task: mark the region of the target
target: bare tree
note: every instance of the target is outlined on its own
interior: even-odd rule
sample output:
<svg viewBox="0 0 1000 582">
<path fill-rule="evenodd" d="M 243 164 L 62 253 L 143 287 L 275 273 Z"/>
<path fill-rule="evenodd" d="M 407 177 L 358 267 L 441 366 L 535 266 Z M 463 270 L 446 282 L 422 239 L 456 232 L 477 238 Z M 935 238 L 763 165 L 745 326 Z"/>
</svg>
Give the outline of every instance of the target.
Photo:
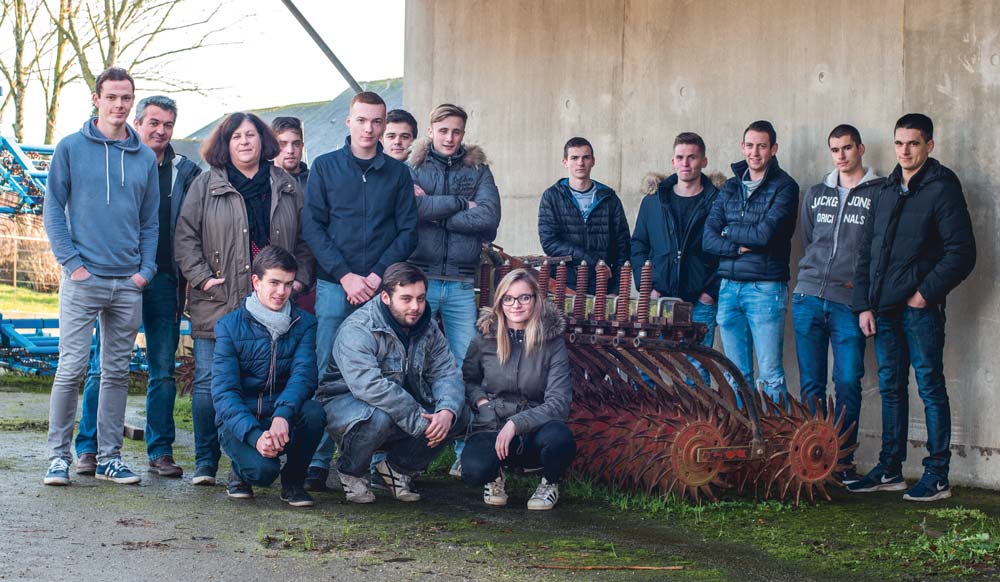
<svg viewBox="0 0 1000 582">
<path fill-rule="evenodd" d="M 82 3 L 71 11 L 70 17 L 60 23 L 54 11 L 50 10 L 51 19 L 72 49 L 79 65 L 80 77 L 93 88 L 96 75 L 107 67 L 116 66 L 128 69 L 134 78 L 152 84 L 154 89 L 165 91 L 198 91 L 203 89 L 191 82 L 172 78 L 162 72 L 162 66 L 177 55 L 216 45 L 209 42 L 210 37 L 225 27 L 212 28 L 211 22 L 221 9 L 222 3 L 195 20 L 181 21 L 178 15 L 181 7 L 197 5 L 191 0 L 77 0 Z M 196 40 L 190 41 L 192 33 Z"/>
<path fill-rule="evenodd" d="M 35 43 L 32 32 L 39 15 L 43 13 L 41 2 L 25 0 L 0 0 L 2 11 L 0 18 L 0 31 L 7 25 L 11 27 L 14 46 L 9 62 L 5 55 L 0 56 L 0 70 L 9 88 L 0 107 L 0 115 L 12 101 L 14 107 L 14 136 L 17 141 L 23 141 L 24 118 L 27 92 L 32 72 L 35 68 L 41 52 Z"/>
<path fill-rule="evenodd" d="M 81 78 L 80 74 L 70 71 L 77 60 L 75 53 L 69 48 L 69 40 L 64 31 L 70 20 L 76 17 L 80 4 L 74 5 L 73 0 L 59 0 L 58 11 L 54 13 L 45 2 L 50 17 L 55 26 L 48 28 L 46 34 L 39 40 L 35 44 L 46 49 L 36 62 L 36 74 L 45 96 L 46 118 L 44 143 L 53 143 L 56 124 L 60 107 L 61 94 L 64 87 Z"/>
</svg>

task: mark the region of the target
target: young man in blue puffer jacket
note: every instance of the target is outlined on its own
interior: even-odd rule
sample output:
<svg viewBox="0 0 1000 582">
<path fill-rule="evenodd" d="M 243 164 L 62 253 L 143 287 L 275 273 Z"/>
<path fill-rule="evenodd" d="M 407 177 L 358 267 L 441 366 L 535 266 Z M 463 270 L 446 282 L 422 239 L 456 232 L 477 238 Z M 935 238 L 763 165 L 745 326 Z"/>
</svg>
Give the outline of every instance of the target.
<svg viewBox="0 0 1000 582">
<path fill-rule="evenodd" d="M 251 279 L 254 289 L 240 308 L 219 320 L 215 327 L 216 341 L 213 368 L 212 392 L 222 448 L 233 462 L 227 494 L 232 498 L 243 499 L 253 497 L 252 485 L 269 486 L 281 473 L 281 499 L 296 507 L 308 507 L 314 503 L 304 487 L 307 467 L 323 433 L 325 414 L 319 403 L 312 399 L 317 385 L 316 346 L 316 318 L 289 302 L 297 267 L 295 257 L 280 247 L 267 246 L 254 259 Z M 281 454 L 286 456 L 284 468 L 278 458 Z"/>
<path fill-rule="evenodd" d="M 784 323 L 787 306 L 791 241 L 796 225 L 799 191 L 797 183 L 779 167 L 776 155 L 778 149 L 775 130 L 770 122 L 761 120 L 753 123 L 745 130 L 741 146 L 745 160 L 732 165 L 734 176 L 725 183 L 706 221 L 703 237 L 703 249 L 720 257 L 718 274 L 721 279 L 717 320 L 727 356 L 734 361 L 750 384 L 754 386 L 754 352 L 759 373 L 756 387 L 777 402 L 788 394 L 782 360 Z"/>
</svg>

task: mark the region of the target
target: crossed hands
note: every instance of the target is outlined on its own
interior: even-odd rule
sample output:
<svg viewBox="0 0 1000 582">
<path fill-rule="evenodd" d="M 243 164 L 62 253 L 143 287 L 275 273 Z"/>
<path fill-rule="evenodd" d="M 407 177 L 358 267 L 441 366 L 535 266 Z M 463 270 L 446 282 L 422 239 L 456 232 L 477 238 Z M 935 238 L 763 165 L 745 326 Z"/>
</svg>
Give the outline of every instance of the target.
<svg viewBox="0 0 1000 582">
<path fill-rule="evenodd" d="M 352 273 L 348 273 L 341 278 L 340 282 L 344 289 L 349 303 L 353 305 L 360 305 L 366 302 L 373 297 L 378 290 L 382 280 L 379 275 L 372 273 L 365 277 Z"/>
<path fill-rule="evenodd" d="M 425 436 L 428 442 L 428 447 L 433 448 L 439 445 L 444 441 L 451 429 L 454 419 L 454 414 L 448 410 L 442 410 L 432 414 L 422 413 L 421 416 L 431 422 L 425 430 Z"/>
<path fill-rule="evenodd" d="M 281 417 L 274 417 L 270 429 L 264 432 L 257 441 L 255 447 L 260 454 L 266 458 L 276 458 L 283 450 L 289 441 L 289 426 L 287 420 Z"/>
</svg>

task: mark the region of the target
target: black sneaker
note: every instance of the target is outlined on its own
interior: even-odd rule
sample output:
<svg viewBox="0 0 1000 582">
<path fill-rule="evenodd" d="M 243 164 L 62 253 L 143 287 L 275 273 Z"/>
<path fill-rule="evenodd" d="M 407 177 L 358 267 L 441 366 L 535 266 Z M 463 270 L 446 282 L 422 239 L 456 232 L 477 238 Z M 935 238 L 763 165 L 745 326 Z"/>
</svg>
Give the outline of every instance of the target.
<svg viewBox="0 0 1000 582">
<path fill-rule="evenodd" d="M 329 474 L 329 470 L 321 467 L 316 467 L 310 466 L 307 470 L 306 478 L 304 482 L 304 487 L 305 491 L 321 492 L 328 491 L 329 489 L 326 484 Z"/>
<path fill-rule="evenodd" d="M 282 484 L 280 496 L 281 500 L 286 502 L 293 507 L 312 507 L 314 504 L 314 500 L 306 491 L 302 484 L 296 484 L 288 485 Z"/>
<path fill-rule="evenodd" d="M 847 470 L 836 473 L 835 475 L 845 486 L 853 484 L 861 480 L 863 478 L 853 467 Z"/>
<path fill-rule="evenodd" d="M 879 464 L 860 480 L 847 486 L 847 490 L 853 493 L 865 493 L 883 491 L 901 491 L 907 489 L 907 485 L 899 470 L 891 472 L 886 469 L 883 465 Z"/>
<path fill-rule="evenodd" d="M 230 498 L 239 499 L 250 499 L 254 497 L 254 492 L 252 486 L 248 483 L 240 479 L 232 470 L 229 475 L 229 479 L 227 489 L 227 494 Z"/>
</svg>

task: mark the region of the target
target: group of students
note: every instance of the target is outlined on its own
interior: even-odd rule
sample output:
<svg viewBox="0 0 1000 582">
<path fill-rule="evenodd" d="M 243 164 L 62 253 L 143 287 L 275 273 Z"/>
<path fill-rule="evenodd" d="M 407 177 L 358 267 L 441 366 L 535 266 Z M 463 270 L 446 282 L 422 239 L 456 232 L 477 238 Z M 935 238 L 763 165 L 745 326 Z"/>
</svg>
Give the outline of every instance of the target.
<svg viewBox="0 0 1000 582">
<path fill-rule="evenodd" d="M 562 318 L 530 272 L 516 269 L 497 284 L 492 307 L 477 312 L 474 286 L 482 245 L 495 239 L 500 220 L 500 196 L 483 150 L 463 143 L 468 115 L 449 103 L 432 110 L 427 138 L 418 140 L 417 121 L 404 110 L 389 111 L 376 93 L 359 92 L 350 104 L 346 145 L 316 158 L 311 167 L 302 162 L 304 129 L 296 118 L 276 118 L 270 127 L 250 112 L 227 115 L 203 145 L 205 173 L 170 148 L 177 104 L 161 95 L 140 101 L 132 127 L 127 124 L 135 87 L 125 70 L 111 68 L 98 76 L 93 99 L 98 115 L 58 145 L 52 160 L 44 216 L 54 254 L 64 270 L 60 288 L 60 359 L 51 395 L 47 485 L 69 484 L 70 449 L 80 381 L 86 373 L 95 318 L 101 345 L 88 381 L 77 446 L 77 472 L 124 484 L 141 480 L 120 458 L 129 358 L 140 322 L 144 325 L 150 363 L 146 438 L 151 472 L 174 478 L 184 473 L 173 459 L 173 363 L 181 311 L 188 306 L 194 342 L 195 485 L 214 485 L 222 450 L 233 460 L 227 491 L 232 498 L 253 497 L 253 485 L 281 480 L 281 498 L 298 507 L 314 504 L 309 492 L 326 490 L 335 447 L 341 448 L 335 471 L 350 502 L 374 502 L 373 487 L 384 487 L 396 500 L 417 501 L 412 480 L 453 440 L 458 457 L 451 473 L 483 488 L 486 504 L 506 505 L 503 468 L 543 472 L 528 509 L 551 509 L 576 448 L 566 423 L 572 395 Z M 961 186 L 954 174 L 931 157 L 934 126 L 925 115 L 909 114 L 894 128 L 898 165 L 887 179 L 862 166 L 863 144 L 856 128 L 838 125 L 827 140 L 837 168 L 799 202 L 799 186 L 778 166 L 775 128 L 764 120 L 749 125 L 740 142 L 746 160 L 733 164 L 734 177 L 719 185 L 703 174 L 708 162 L 702 137 L 682 132 L 674 143 L 672 176 L 650 175 L 633 233 L 616 192 L 591 178 L 595 148 L 584 138 L 569 139 L 562 153 L 567 175 L 542 193 L 538 224 L 541 247 L 549 256 L 570 256 L 570 286 L 577 270 L 605 261 L 616 278 L 624 261 L 654 266 L 654 294 L 692 301 L 695 321 L 708 325 L 707 345 L 712 345 L 717 322 L 727 354 L 751 383 L 778 401 L 788 394 L 781 361 L 792 236 L 800 219 L 805 250 L 792 303 L 803 401 L 825 407 L 828 348 L 833 348 L 837 408 L 856 443 L 866 335 L 876 335 L 884 431 L 879 465 L 862 478 L 852 470 L 840 476 L 852 491 L 901 490 L 906 447 L 908 370 L 912 361 L 928 417 L 926 474 L 905 498 L 926 501 L 947 497 L 950 421 L 943 376 L 944 298 L 975 265 L 975 244 Z"/>
</svg>

